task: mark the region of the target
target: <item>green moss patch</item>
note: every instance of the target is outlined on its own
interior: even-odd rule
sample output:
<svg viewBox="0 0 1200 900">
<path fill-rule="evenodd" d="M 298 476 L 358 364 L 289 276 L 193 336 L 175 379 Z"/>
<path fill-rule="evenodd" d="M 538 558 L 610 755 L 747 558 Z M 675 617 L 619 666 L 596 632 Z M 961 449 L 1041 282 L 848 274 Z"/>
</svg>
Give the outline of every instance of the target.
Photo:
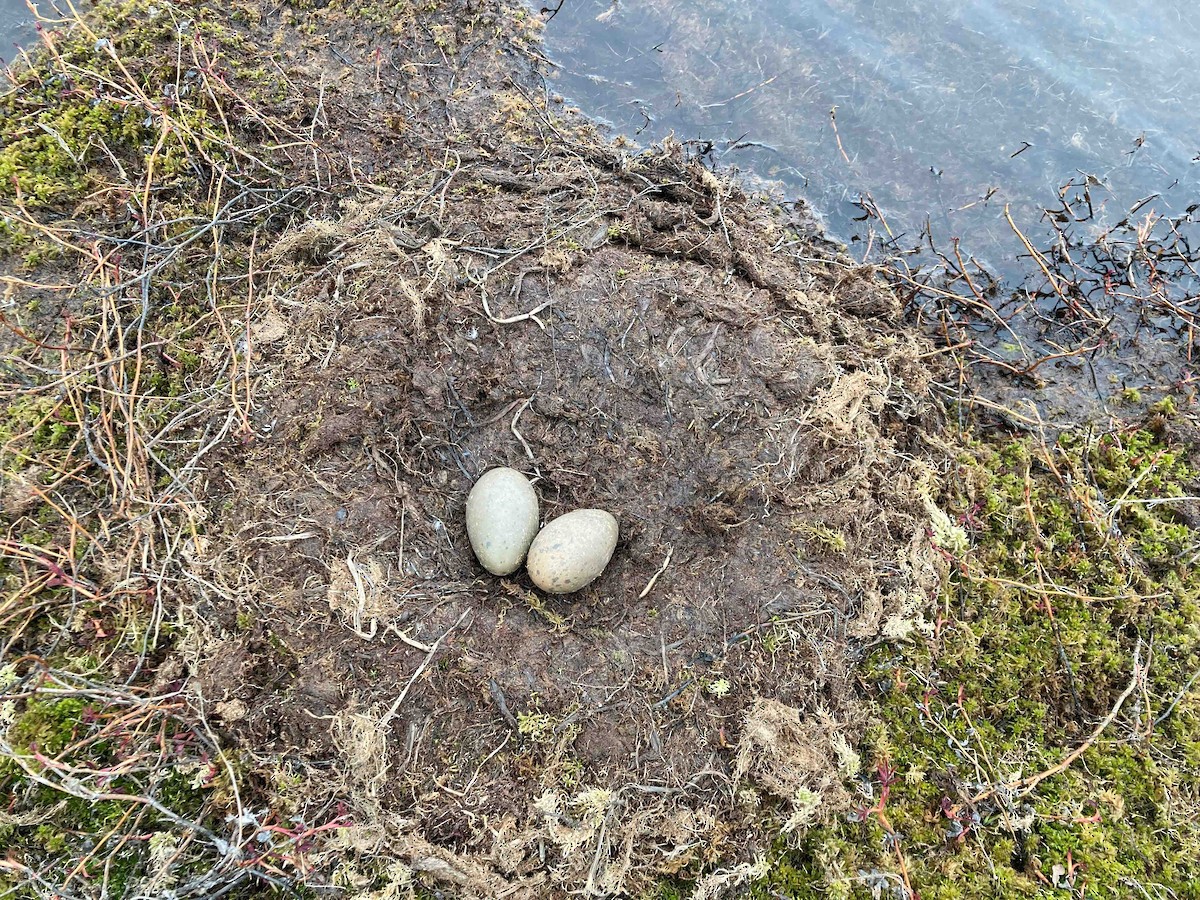
<svg viewBox="0 0 1200 900">
<path fill-rule="evenodd" d="M 230 767 L 222 765 L 211 744 L 176 715 L 182 704 L 142 702 L 60 679 L 41 684 L 35 673 L 19 679 L 15 668 L 0 670 L 4 685 L 31 687 L 26 700 L 5 702 L 0 714 L 0 789 L 7 802 L 0 819 L 0 834 L 8 855 L 8 865 L 0 873 L 0 887 L 19 897 L 45 896 L 48 885 L 65 895 L 91 895 L 94 888 L 103 896 L 164 895 L 180 887 L 224 889 L 260 881 L 269 869 L 289 864 L 288 850 L 295 852 L 295 840 L 277 840 L 277 833 L 288 829 L 265 828 L 257 861 L 233 850 L 232 833 L 265 824 L 246 811 L 241 822 L 230 823 Z"/>
<path fill-rule="evenodd" d="M 867 749 L 874 769 L 860 784 L 861 804 L 846 821 L 809 833 L 800 849 L 777 848 L 773 873 L 756 888 L 756 897 L 919 896 L 924 900 L 1005 896 L 1200 897 L 1200 706 L 1194 677 L 1200 668 L 1200 588 L 1195 569 L 1200 543 L 1190 524 L 1196 477 L 1181 450 L 1150 430 L 1134 429 L 1100 435 L 1067 435 L 1050 448 L 1028 439 L 976 446 L 957 462 L 944 503 L 971 539 L 963 553 L 944 550 L 948 579 L 931 632 L 909 644 L 874 649 L 863 674 L 879 707 Z"/>
<path fill-rule="evenodd" d="M 214 119 L 221 114 L 211 85 L 221 77 L 207 66 L 224 44 L 237 43 L 240 38 L 199 9 L 195 18 L 180 17 L 171 6 L 127 1 L 101 6 L 93 19 L 42 29 L 41 65 L 19 70 L 11 86 L 0 98 L 0 126 L 6 137 L 0 152 L 0 195 L 32 207 L 82 197 L 86 191 L 147 177 L 158 191 L 173 183 L 182 188 L 195 181 L 194 157 L 220 157 L 224 150 L 210 138 Z"/>
</svg>

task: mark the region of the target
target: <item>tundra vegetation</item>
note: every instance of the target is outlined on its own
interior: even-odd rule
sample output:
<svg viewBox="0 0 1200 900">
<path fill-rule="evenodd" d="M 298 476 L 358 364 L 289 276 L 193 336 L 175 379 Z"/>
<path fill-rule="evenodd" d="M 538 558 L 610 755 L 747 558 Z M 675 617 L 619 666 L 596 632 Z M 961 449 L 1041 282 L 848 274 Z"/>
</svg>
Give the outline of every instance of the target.
<svg viewBox="0 0 1200 900">
<path fill-rule="evenodd" d="M 1200 616 L 1198 601 L 1200 432 L 1187 394 L 1119 419 L 1052 432 L 1019 415 L 986 427 L 929 386 L 944 355 L 907 325 L 889 288 L 798 222 L 668 146 L 635 154 L 606 140 L 540 89 L 537 13 L 480 2 L 101 3 L 45 21 L 0 99 L 1 321 L 0 750 L 0 890 L 13 897 L 554 896 L 583 892 L 649 897 L 1200 897 Z M 550 506 L 588 505 L 603 473 L 630 537 L 599 584 L 624 605 L 569 606 L 513 580 L 481 580 L 454 515 L 478 457 L 545 475 Z M 654 487 L 665 471 L 692 496 L 669 502 Z"/>
</svg>

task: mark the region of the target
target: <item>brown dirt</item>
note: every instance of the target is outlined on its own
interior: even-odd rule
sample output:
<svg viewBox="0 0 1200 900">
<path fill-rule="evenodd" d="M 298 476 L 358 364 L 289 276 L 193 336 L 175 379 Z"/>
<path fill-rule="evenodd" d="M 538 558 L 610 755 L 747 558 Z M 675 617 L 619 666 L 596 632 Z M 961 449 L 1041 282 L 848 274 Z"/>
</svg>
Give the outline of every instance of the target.
<svg viewBox="0 0 1200 900">
<path fill-rule="evenodd" d="M 793 827 L 842 808 L 849 749 L 864 721 L 854 695 L 852 655 L 877 634 L 911 629 L 932 573 L 925 542 L 923 431 L 932 424 L 920 341 L 899 325 L 897 302 L 864 271 L 802 236 L 812 223 L 792 221 L 671 151 L 629 158 L 568 121 L 551 119 L 535 93 L 510 86 L 465 97 L 475 132 L 449 145 L 434 143 L 435 120 L 418 118 L 387 153 L 388 174 L 285 236 L 261 261 L 267 307 L 251 325 L 255 363 L 251 439 L 224 448 L 207 470 L 208 531 L 194 559 L 194 601 L 207 631 L 192 647 L 193 689 L 228 735 L 258 756 L 335 766 L 325 784 L 353 798 L 363 828 L 341 835 L 342 847 L 365 854 L 387 844 L 415 869 L 479 895 L 630 891 L 655 876 L 753 856 L 771 815 Z M 477 566 L 466 539 L 462 510 L 472 481 L 492 465 L 511 465 L 534 477 L 546 519 L 582 505 L 609 509 L 622 523 L 617 554 L 600 580 L 570 599 L 539 595 L 523 575 L 494 579 Z M 326 96 L 327 109 L 362 111 L 373 86 L 349 79 Z M 349 118 L 337 146 L 355 144 Z"/>
</svg>

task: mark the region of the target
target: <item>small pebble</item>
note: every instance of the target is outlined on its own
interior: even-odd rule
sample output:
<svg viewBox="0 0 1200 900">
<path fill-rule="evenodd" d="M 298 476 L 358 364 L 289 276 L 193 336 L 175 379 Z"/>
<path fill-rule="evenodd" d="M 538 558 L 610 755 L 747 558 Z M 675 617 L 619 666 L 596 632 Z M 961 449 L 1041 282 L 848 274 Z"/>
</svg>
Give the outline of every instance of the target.
<svg viewBox="0 0 1200 900">
<path fill-rule="evenodd" d="M 563 594 L 577 591 L 589 584 L 603 572 L 614 552 L 618 536 L 618 522 L 610 513 L 599 509 L 580 509 L 565 514 L 548 523 L 537 535 L 529 549 L 527 567 L 531 579 L 536 586 L 549 593 Z"/>
<path fill-rule="evenodd" d="M 531 484 L 521 473 L 511 468 L 501 467 L 489 470 L 475 484 L 468 495 L 466 507 L 467 531 L 473 551 L 484 568 L 496 575 L 508 575 L 519 568 L 538 530 L 539 518 L 538 498 Z"/>
</svg>

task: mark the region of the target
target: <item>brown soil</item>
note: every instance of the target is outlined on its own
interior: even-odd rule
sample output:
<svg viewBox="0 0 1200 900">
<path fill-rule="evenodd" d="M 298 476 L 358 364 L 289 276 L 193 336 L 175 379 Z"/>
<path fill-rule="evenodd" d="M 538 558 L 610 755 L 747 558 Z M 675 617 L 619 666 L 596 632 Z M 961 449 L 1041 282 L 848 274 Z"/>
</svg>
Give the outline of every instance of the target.
<svg viewBox="0 0 1200 900">
<path fill-rule="evenodd" d="M 919 340 L 899 325 L 897 303 L 872 277 L 808 238 L 811 222 L 792 222 L 672 151 L 629 158 L 578 126 L 551 118 L 538 96 L 480 53 L 452 67 L 404 67 L 435 82 L 425 96 L 451 96 L 448 79 L 477 85 L 435 118 L 427 106 L 388 147 L 358 141 L 361 113 L 384 101 L 370 77 L 334 78 L 325 98 L 338 148 L 358 147 L 353 169 L 386 172 L 374 185 L 286 235 L 262 261 L 270 306 L 251 327 L 256 368 L 251 438 L 225 447 L 207 468 L 208 533 L 193 563 L 194 599 L 206 632 L 193 649 L 194 690 L 228 735 L 261 758 L 284 756 L 303 768 L 334 762 L 330 785 L 352 796 L 363 828 L 342 834 L 344 847 L 366 853 L 385 843 L 415 867 L 475 894 L 627 891 L 655 876 L 753 856 L 766 809 L 793 826 L 837 811 L 847 799 L 843 778 L 863 718 L 854 697 L 852 655 L 879 633 L 908 630 L 929 583 L 921 435 L 930 424 Z M 584 505 L 610 509 L 622 523 L 616 556 L 600 580 L 568 599 L 539 595 L 524 576 L 492 578 L 476 564 L 466 538 L 462 511 L 473 480 L 492 465 L 511 465 L 534 477 L 545 519 Z M 460 129 L 452 143 L 436 134 L 449 121 Z"/>
</svg>

